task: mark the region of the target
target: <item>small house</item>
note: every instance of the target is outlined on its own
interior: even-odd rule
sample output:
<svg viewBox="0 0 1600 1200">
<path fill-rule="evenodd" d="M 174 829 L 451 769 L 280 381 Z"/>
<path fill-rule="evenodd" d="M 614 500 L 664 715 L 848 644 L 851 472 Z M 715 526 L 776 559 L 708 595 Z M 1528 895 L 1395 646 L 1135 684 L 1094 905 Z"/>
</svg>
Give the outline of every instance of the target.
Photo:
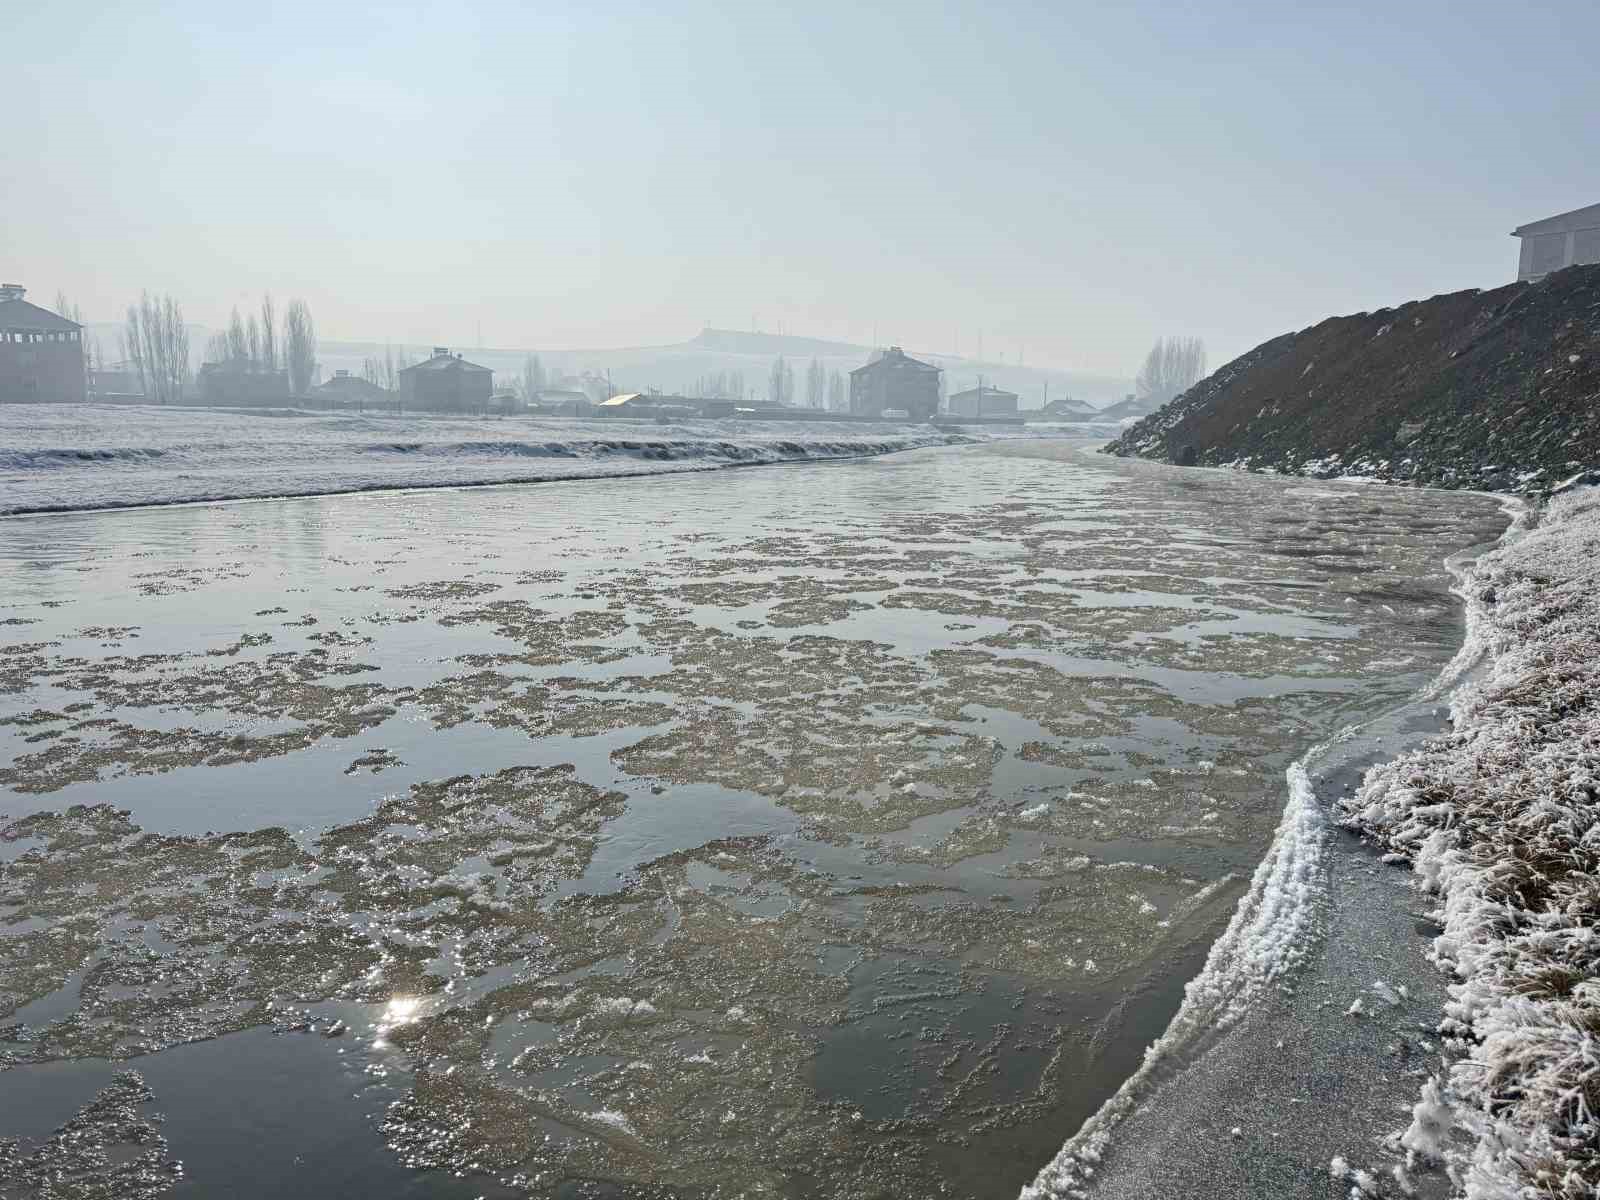
<svg viewBox="0 0 1600 1200">
<path fill-rule="evenodd" d="M 285 369 L 272 369 L 246 359 L 202 363 L 198 375 L 199 394 L 202 404 L 229 407 L 271 406 L 287 404 L 290 396 L 288 373 Z"/>
<path fill-rule="evenodd" d="M 393 407 L 396 399 L 395 394 L 368 379 L 353 374 L 347 370 L 336 370 L 331 378 L 311 390 L 311 397 L 314 403 L 321 402 L 329 408 L 363 410 L 370 408 L 380 410 Z"/>
<path fill-rule="evenodd" d="M 594 415 L 595 407 L 588 394 L 580 390 L 564 389 L 547 389 L 537 392 L 530 406 L 530 412 L 547 416 L 588 417 Z"/>
<path fill-rule="evenodd" d="M 980 417 L 1005 416 L 1017 416 L 1019 395 L 990 385 L 981 386 L 950 394 L 948 411 L 953 416 Z"/>
</svg>

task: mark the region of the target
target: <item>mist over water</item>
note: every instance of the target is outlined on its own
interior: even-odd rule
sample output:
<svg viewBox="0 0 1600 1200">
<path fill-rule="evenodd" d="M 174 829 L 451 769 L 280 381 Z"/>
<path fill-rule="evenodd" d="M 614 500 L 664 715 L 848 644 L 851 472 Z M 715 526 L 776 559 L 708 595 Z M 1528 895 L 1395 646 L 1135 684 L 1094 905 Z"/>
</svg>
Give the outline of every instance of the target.
<svg viewBox="0 0 1600 1200">
<path fill-rule="evenodd" d="M 1283 810 L 1283 769 L 1312 742 L 1404 701 L 1440 669 L 1460 637 L 1443 558 L 1495 535 L 1504 523 L 1492 499 L 1156 468 L 1024 443 L 922 450 L 878 460 L 564 486 L 397 493 L 0 521 L 0 560 L 12 585 L 0 608 L 0 848 L 20 884 L 0 898 L 0 1057 L 0 1135 L 40 1136 L 44 1113 L 81 1105 L 125 1057 L 146 1073 L 192 1187 L 267 1197 L 333 1168 L 379 1195 L 471 1175 L 461 1195 L 1012 1195 L 1139 1061 L 1260 858 Z M 271 1145 L 267 1163 L 241 1179 L 217 1147 Z"/>
</svg>

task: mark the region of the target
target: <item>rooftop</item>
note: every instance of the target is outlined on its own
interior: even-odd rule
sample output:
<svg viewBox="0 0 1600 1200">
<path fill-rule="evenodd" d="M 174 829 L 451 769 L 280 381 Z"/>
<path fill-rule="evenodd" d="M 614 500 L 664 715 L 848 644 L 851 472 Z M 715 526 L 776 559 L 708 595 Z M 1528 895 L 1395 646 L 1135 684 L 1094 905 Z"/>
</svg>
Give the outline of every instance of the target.
<svg viewBox="0 0 1600 1200">
<path fill-rule="evenodd" d="M 79 330 L 82 326 L 53 312 L 24 300 L 26 288 L 16 284 L 0 284 L 0 330 L 27 332 L 59 332 Z"/>
<path fill-rule="evenodd" d="M 1512 231 L 1512 236 L 1522 237 L 1532 234 L 1596 227 L 1600 227 L 1600 204 L 1594 204 L 1549 217 L 1520 226 Z"/>
<path fill-rule="evenodd" d="M 433 356 L 426 360 L 401 370 L 400 374 L 416 371 L 466 371 L 492 373 L 490 369 L 465 360 L 458 354 L 451 354 L 446 348 L 435 348 Z"/>
<path fill-rule="evenodd" d="M 937 373 L 941 368 L 910 357 L 898 346 L 892 346 L 884 350 L 874 352 L 866 364 L 851 371 L 852 375 L 880 368 L 907 369 Z"/>
</svg>

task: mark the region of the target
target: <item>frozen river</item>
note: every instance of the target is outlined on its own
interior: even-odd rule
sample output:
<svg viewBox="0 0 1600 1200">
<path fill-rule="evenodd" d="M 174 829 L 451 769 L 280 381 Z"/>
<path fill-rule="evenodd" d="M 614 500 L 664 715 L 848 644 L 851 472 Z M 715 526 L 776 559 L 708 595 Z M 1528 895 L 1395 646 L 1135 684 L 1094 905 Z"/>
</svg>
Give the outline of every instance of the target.
<svg viewBox="0 0 1600 1200">
<path fill-rule="evenodd" d="M 1166 1025 L 1269 845 L 1285 808 L 1285 769 L 1313 743 L 1400 704 L 1436 675 L 1461 638 L 1444 557 L 1497 536 L 1505 520 L 1490 498 L 1161 468 L 1022 441 L 913 451 L 885 458 L 565 485 L 400 492 L 0 519 L 0 1132 L 28 1153 L 127 1067 L 150 1088 L 128 1105 L 166 1118 L 140 1169 L 153 1190 L 274 1198 L 293 1188 L 351 1196 L 1013 1196 L 1134 1068 Z"/>
</svg>

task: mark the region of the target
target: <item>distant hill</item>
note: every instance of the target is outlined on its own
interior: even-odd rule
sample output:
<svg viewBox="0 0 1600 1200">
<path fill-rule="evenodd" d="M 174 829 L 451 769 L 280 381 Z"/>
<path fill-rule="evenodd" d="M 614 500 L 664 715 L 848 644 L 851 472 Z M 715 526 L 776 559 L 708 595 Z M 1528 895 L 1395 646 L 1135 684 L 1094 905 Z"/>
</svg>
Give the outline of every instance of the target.
<svg viewBox="0 0 1600 1200">
<path fill-rule="evenodd" d="M 843 356 L 858 357 L 863 361 L 871 352 L 871 347 L 849 343 L 796 336 L 714 329 L 707 327 L 687 344 L 707 351 L 742 355 L 777 356 Z"/>
<path fill-rule="evenodd" d="M 1558 271 L 1538 282 L 1447 294 L 1389 309 L 1334 318 L 1266 342 L 1228 364 L 1157 412 L 1127 429 L 1107 451 L 1179 463 L 1238 466 L 1332 477 L 1347 474 L 1496 490 L 1538 489 L 1600 465 L 1600 265 Z"/>
</svg>

